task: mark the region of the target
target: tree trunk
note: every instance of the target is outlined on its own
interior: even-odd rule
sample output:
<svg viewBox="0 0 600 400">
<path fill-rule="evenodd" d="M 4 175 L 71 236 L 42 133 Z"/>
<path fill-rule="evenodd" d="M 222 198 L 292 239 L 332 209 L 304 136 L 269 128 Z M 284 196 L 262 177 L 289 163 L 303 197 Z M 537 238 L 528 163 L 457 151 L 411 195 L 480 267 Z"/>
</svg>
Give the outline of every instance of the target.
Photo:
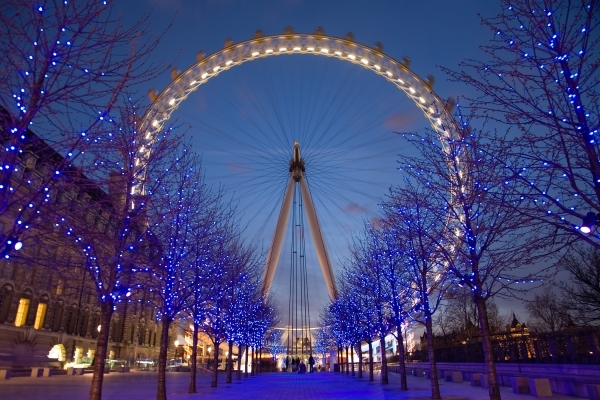
<svg viewBox="0 0 600 400">
<path fill-rule="evenodd" d="M 166 387 L 166 377 L 165 375 L 166 371 L 167 355 L 169 340 L 169 329 L 172 319 L 169 317 L 163 314 L 162 321 L 161 337 L 159 353 L 158 364 L 158 379 L 157 400 L 167 400 Z"/>
<path fill-rule="evenodd" d="M 198 333 L 198 328 L 199 330 L 198 324 L 194 323 L 193 330 L 192 346 L 191 363 L 191 370 L 189 388 L 188 393 L 197 393 L 196 385 L 197 365 L 197 355 Z"/>
<path fill-rule="evenodd" d="M 431 398 L 435 400 L 441 399 L 439 387 L 437 367 L 436 364 L 434 352 L 433 337 L 431 316 L 426 314 L 426 324 L 425 322 L 427 339 L 428 351 L 428 355 L 430 367 L 431 379 L 431 391 L 432 393 Z"/>
<path fill-rule="evenodd" d="M 260 372 L 261 374 L 261 367 L 260 363 L 261 357 L 261 349 L 260 347 L 254 351 L 258 352 L 257 353 L 255 364 L 254 363 L 256 370 L 256 374 L 257 376 Z"/>
<path fill-rule="evenodd" d="M 356 348 L 359 361 L 358 362 L 358 378 L 361 379 L 363 378 L 363 374 L 362 355 L 362 351 L 361 344 L 360 341 L 357 345 L 357 348 Z"/>
<path fill-rule="evenodd" d="M 385 336 L 384 336 L 380 338 L 381 363 L 381 382 L 384 386 L 385 385 L 389 384 L 388 372 L 387 367 L 387 362 L 385 344 Z"/>
<path fill-rule="evenodd" d="M 101 319 L 100 326 L 101 326 L 97 341 L 96 350 L 94 357 L 94 369 L 90 391 L 89 400 L 101 400 L 102 394 L 103 377 L 105 368 L 105 361 L 107 353 L 108 342 L 111 318 L 113 313 L 113 301 L 112 300 L 107 300 L 101 304 Z"/>
<path fill-rule="evenodd" d="M 355 373 L 354 356 L 354 346 L 350 346 L 351 356 L 351 376 L 355 376 L 356 375 Z"/>
<path fill-rule="evenodd" d="M 407 383 L 406 369 L 405 360 L 405 356 L 404 345 L 402 335 L 401 323 L 398 323 L 397 328 L 398 341 L 399 347 L 398 345 L 399 363 L 399 371 L 401 382 L 401 390 L 408 390 Z"/>
<path fill-rule="evenodd" d="M 214 355 L 213 362 L 214 366 L 211 383 L 211 387 L 217 387 L 218 377 L 219 352 L 219 348 L 220 342 L 214 342 Z"/>
<path fill-rule="evenodd" d="M 255 374 L 255 356 L 254 356 L 255 351 L 255 347 L 253 345 L 251 348 L 252 355 L 251 356 L 251 376 L 254 376 Z"/>
<path fill-rule="evenodd" d="M 489 324 L 485 300 L 480 298 L 474 298 L 477 309 L 484 354 L 484 358 L 486 370 L 488 376 L 489 388 L 489 396 L 490 400 L 500 400 L 501 398 L 497 376 L 490 334 Z"/>
<path fill-rule="evenodd" d="M 341 350 L 339 346 L 337 349 L 337 353 L 338 361 L 337 359 L 338 367 L 339 372 L 343 372 L 343 370 L 342 355 Z"/>
<path fill-rule="evenodd" d="M 237 371 L 236 378 L 237 380 L 241 380 L 241 367 L 243 359 L 242 357 L 243 351 L 243 345 L 239 345 L 238 348 L 238 354 Z"/>
<path fill-rule="evenodd" d="M 243 347 L 245 347 L 245 366 L 244 377 L 247 378 L 248 378 L 248 362 L 249 352 L 248 354 L 249 346 L 247 345 Z"/>
<path fill-rule="evenodd" d="M 349 358 L 348 347 L 350 346 L 346 346 L 345 349 L 346 354 L 345 371 L 348 376 L 350 372 L 349 365 Z"/>
<path fill-rule="evenodd" d="M 232 374 L 233 366 L 232 359 L 233 341 L 229 341 L 228 344 L 228 348 L 227 365 L 226 370 L 227 368 L 227 374 L 226 383 L 232 383 Z"/>
<path fill-rule="evenodd" d="M 373 352 L 372 343 L 370 339 L 368 339 L 369 351 L 369 381 L 374 381 L 373 361 Z"/>
</svg>

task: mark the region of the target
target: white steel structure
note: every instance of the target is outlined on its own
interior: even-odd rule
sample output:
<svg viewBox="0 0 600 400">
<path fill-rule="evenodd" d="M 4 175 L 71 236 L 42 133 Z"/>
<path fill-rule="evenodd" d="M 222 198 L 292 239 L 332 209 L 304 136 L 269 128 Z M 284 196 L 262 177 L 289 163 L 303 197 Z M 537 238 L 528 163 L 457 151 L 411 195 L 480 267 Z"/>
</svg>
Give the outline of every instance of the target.
<svg viewBox="0 0 600 400">
<path fill-rule="evenodd" d="M 405 93 L 422 112 L 440 137 L 460 137 L 461 129 L 456 124 L 450 112 L 452 104 L 444 102 L 432 89 L 433 79 L 423 80 L 409 69 L 408 58 L 401 63 L 383 53 L 381 46 L 373 48 L 355 42 L 350 33 L 345 39 L 324 35 L 320 28 L 313 34 L 294 33 L 289 27 L 282 35 L 263 36 L 259 30 L 253 39 L 236 44 L 229 40 L 225 44 L 224 48 L 208 56 L 198 52 L 197 62 L 186 70 L 182 72 L 176 70 L 172 72 L 173 81 L 158 95 L 153 89 L 149 93 L 152 103 L 138 128 L 146 132 L 147 142 L 139 148 L 136 164 L 140 169 L 139 184 L 134 187 L 135 191 L 142 192 L 145 175 L 144 165 L 154 143 L 163 131 L 165 124 L 181 103 L 204 83 L 235 66 L 246 62 L 277 55 L 316 55 L 330 57 L 356 64 L 381 76 Z M 319 260 L 331 298 L 336 297 L 336 288 L 331 265 L 302 168 L 298 144 L 294 146 L 293 168 L 282 206 L 264 274 L 263 292 L 268 293 L 281 249 L 284 228 L 289 212 L 291 200 L 291 189 L 297 177 L 299 182 Z"/>
<path fill-rule="evenodd" d="M 306 214 L 317 255 L 325 280 L 330 295 L 332 299 L 337 298 L 337 290 L 330 260 L 317 216 L 312 199 L 305 177 L 305 169 L 304 162 L 300 155 L 300 147 L 297 140 L 294 145 L 293 154 L 289 167 L 290 177 L 284 196 L 272 242 L 266 261 L 262 285 L 262 294 L 267 295 L 270 289 L 280 255 L 284 237 L 285 230 L 289 219 L 290 210 L 292 205 L 292 197 L 295 183 L 299 184 Z"/>
</svg>

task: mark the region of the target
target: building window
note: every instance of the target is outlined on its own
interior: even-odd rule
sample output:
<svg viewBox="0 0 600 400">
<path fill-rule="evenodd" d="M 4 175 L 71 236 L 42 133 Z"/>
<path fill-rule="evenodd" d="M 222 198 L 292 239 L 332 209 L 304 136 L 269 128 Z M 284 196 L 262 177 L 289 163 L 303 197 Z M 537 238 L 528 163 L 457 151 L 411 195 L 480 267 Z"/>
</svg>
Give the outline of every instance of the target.
<svg viewBox="0 0 600 400">
<path fill-rule="evenodd" d="M 26 319 L 28 314 L 30 302 L 30 300 L 25 298 L 21 298 L 19 302 L 17 313 L 15 320 L 15 326 L 17 327 L 21 327 L 25 325 Z"/>
<path fill-rule="evenodd" d="M 62 279 L 59 279 L 57 283 L 56 290 L 56 295 L 61 295 L 63 292 L 64 287 L 64 283 Z"/>
<path fill-rule="evenodd" d="M 99 326 L 98 324 L 100 320 L 99 316 L 96 314 L 94 314 L 92 318 L 91 327 L 91 336 L 94 340 L 95 339 L 99 336 L 98 335 L 99 332 L 97 328 Z"/>
<path fill-rule="evenodd" d="M 79 318 L 78 335 L 84 337 L 87 335 L 88 331 L 89 322 L 90 318 L 90 314 L 89 309 L 84 309 L 83 316 Z"/>
<path fill-rule="evenodd" d="M 61 326 L 63 311 L 63 304 L 59 302 L 57 302 L 54 307 L 54 310 L 52 324 L 52 331 L 57 332 L 60 330 Z"/>
<path fill-rule="evenodd" d="M 37 308 L 35 320 L 34 325 L 34 329 L 38 330 L 42 329 L 45 319 L 47 308 L 47 304 L 45 303 L 39 303 Z"/>
<path fill-rule="evenodd" d="M 0 290 L 0 324 L 6 321 L 8 317 L 10 308 L 10 303 L 11 305 L 13 291 L 11 285 L 4 285 Z"/>
<path fill-rule="evenodd" d="M 79 315 L 79 311 L 75 306 L 71 306 L 68 310 L 67 316 L 67 320 L 65 324 L 65 329 L 66 333 L 71 334 L 75 334 L 77 320 Z"/>
</svg>

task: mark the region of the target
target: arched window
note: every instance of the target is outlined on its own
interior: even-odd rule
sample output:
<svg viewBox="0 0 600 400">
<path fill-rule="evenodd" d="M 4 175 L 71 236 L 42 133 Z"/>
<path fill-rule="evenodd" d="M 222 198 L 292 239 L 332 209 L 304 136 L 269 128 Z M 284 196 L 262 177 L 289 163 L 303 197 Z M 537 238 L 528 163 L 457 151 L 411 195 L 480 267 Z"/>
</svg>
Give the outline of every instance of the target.
<svg viewBox="0 0 600 400">
<path fill-rule="evenodd" d="M 146 331 L 147 331 L 145 319 L 141 318 L 139 322 L 138 330 L 138 334 L 137 341 L 138 345 L 144 345 L 145 343 Z"/>
<path fill-rule="evenodd" d="M 40 300 L 37 307 L 35 319 L 34 324 L 34 329 L 38 330 L 43 328 L 46 317 L 47 310 L 48 304 L 48 297 L 49 296 L 45 295 L 40 297 Z"/>
<path fill-rule="evenodd" d="M 6 284 L 0 288 L 0 324 L 7 320 L 14 290 L 12 285 Z"/>
<path fill-rule="evenodd" d="M 52 319 L 51 328 L 52 331 L 57 332 L 60 330 L 64 308 L 64 304 L 62 300 L 58 300 L 54 305 L 53 315 Z"/>
<path fill-rule="evenodd" d="M 14 323 L 16 327 L 20 327 L 24 326 L 26 321 L 29 309 L 30 304 L 30 300 L 26 298 L 22 297 L 19 301 L 17 312 L 15 319 L 15 323 Z"/>
<path fill-rule="evenodd" d="M 115 342 L 119 342 L 120 336 L 120 331 L 121 323 L 120 325 L 118 316 L 113 316 L 112 320 L 111 321 L 110 336 L 110 341 Z"/>
<path fill-rule="evenodd" d="M 90 312 L 89 308 L 85 308 L 82 314 L 79 318 L 79 324 L 77 328 L 77 334 L 80 336 L 84 337 L 87 335 L 88 331 L 88 327 L 90 319 Z"/>
<path fill-rule="evenodd" d="M 75 332 L 79 311 L 76 305 L 74 304 L 69 307 L 68 311 L 67 318 L 65 325 L 65 331 L 69 334 L 74 334 Z"/>
<path fill-rule="evenodd" d="M 98 328 L 100 325 L 100 316 L 99 312 L 96 311 L 92 316 L 91 329 L 90 327 L 91 332 L 91 336 L 93 339 L 97 339 L 99 333 Z"/>
<path fill-rule="evenodd" d="M 30 305 L 31 304 L 32 292 L 28 289 L 23 291 L 20 298 L 16 316 L 14 324 L 17 327 L 22 327 L 26 325 L 29 313 Z"/>
</svg>

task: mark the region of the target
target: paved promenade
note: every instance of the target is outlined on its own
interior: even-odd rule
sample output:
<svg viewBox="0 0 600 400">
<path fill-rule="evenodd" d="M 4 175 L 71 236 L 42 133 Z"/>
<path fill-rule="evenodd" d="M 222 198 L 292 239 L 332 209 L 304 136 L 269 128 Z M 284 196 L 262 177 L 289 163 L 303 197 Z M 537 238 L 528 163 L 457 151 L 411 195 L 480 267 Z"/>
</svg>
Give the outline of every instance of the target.
<svg viewBox="0 0 600 400">
<path fill-rule="evenodd" d="M 265 373 L 239 381 L 234 379 L 233 384 L 224 384 L 224 374 L 220 374 L 219 388 L 210 388 L 210 374 L 199 373 L 197 383 L 198 394 L 187 394 L 190 373 L 167 373 L 167 386 L 168 398 L 173 400 L 194 399 L 237 400 L 262 400 L 299 399 L 322 400 L 362 399 L 377 400 L 381 399 L 424 400 L 430 398 L 430 380 L 408 376 L 409 391 L 399 391 L 399 378 L 397 374 L 390 374 L 390 384 L 384 387 L 377 381 L 373 382 L 339 373 L 317 373 L 300 375 L 293 373 Z M 5 381 L 0 381 L 0 399 L 5 400 L 21 399 L 32 400 L 87 400 L 92 374 L 81 376 L 58 376 L 46 378 L 15 378 Z M 108 400 L 151 400 L 156 398 L 156 373 L 148 372 L 132 372 L 123 374 L 113 373 L 106 375 L 102 398 Z M 440 381 L 440 388 L 443 398 L 449 400 L 484 400 L 488 398 L 486 388 L 472 387 L 468 382 L 456 383 Z M 533 396 L 513 394 L 509 387 L 501 387 L 502 400 L 534 400 Z M 553 395 L 552 400 L 575 400 L 578 398 L 561 395 Z"/>
</svg>

